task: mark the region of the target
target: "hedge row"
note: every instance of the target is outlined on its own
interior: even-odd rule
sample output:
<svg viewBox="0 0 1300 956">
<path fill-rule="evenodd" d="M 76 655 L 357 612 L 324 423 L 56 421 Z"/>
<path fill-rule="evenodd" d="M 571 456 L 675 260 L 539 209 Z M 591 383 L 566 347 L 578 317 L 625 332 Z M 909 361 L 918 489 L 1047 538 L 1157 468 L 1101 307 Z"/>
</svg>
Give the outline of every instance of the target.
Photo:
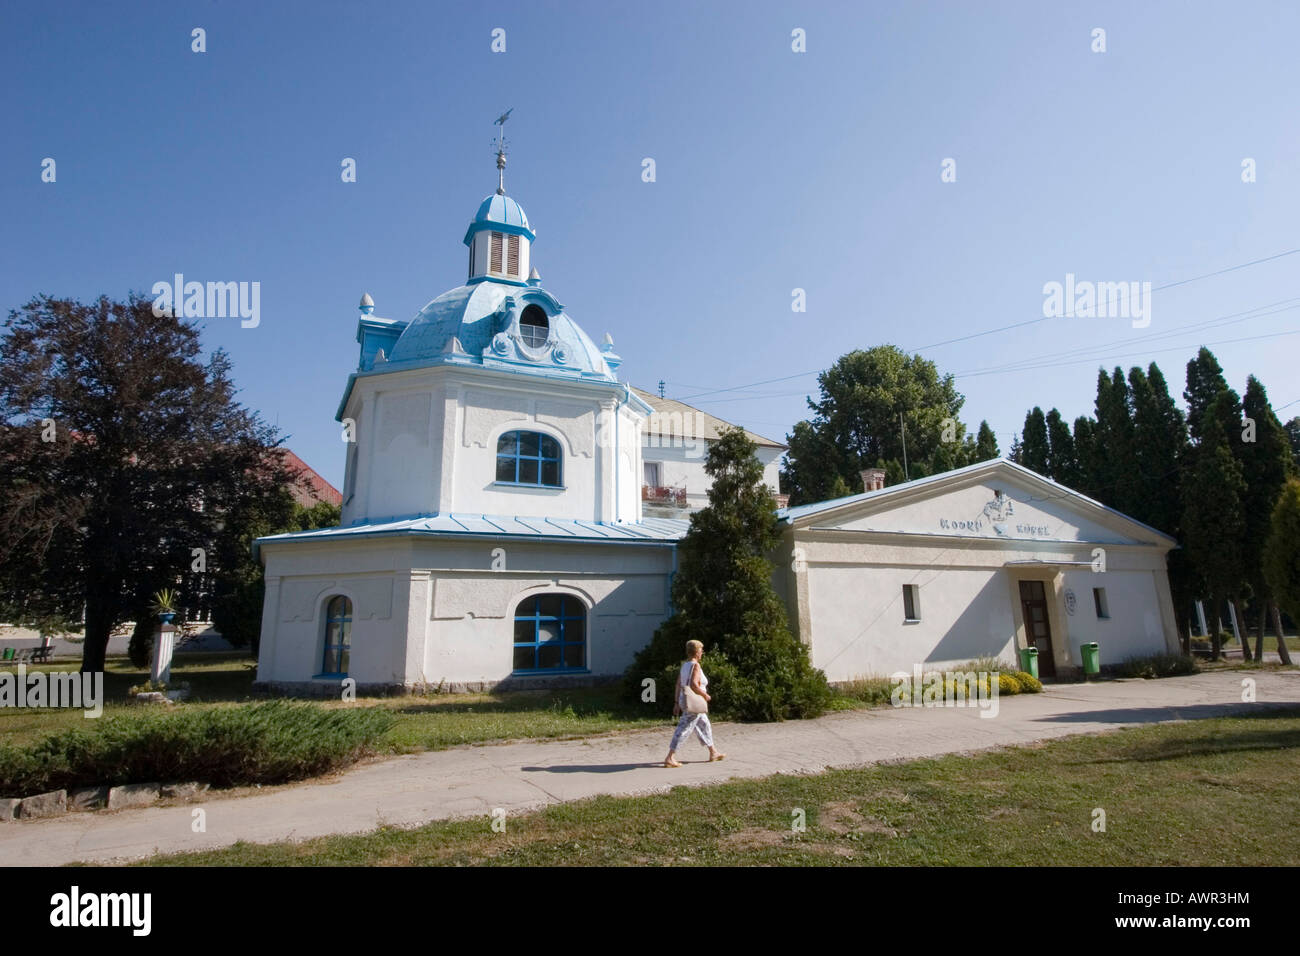
<svg viewBox="0 0 1300 956">
<path fill-rule="evenodd" d="M 280 783 L 338 770 L 372 751 L 377 740 L 396 719 L 384 708 L 329 709 L 309 703 L 278 700 L 231 707 L 153 711 L 103 718 L 89 728 L 62 731 L 26 748 L 0 744 L 0 797 L 19 797 L 72 787 L 166 781 L 197 781 L 219 786 Z"/>
</svg>

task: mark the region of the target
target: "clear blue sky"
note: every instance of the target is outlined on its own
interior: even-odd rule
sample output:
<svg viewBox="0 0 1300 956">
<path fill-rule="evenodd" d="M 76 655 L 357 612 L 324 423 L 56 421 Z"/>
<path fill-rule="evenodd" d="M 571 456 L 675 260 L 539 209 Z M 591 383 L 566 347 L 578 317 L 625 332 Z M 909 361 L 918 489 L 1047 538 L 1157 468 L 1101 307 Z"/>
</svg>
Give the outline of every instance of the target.
<svg viewBox="0 0 1300 956">
<path fill-rule="evenodd" d="M 816 373 L 847 351 L 889 342 L 910 349 L 1042 317 L 1044 282 L 1078 279 L 1169 284 L 1300 247 L 1299 7 L 1292 3 L 990 4 L 960 3 L 501 3 L 7 3 L 0 38 L 5 148 L 0 154 L 0 303 L 8 311 L 40 293 L 83 298 L 143 291 L 181 271 L 188 279 L 261 282 L 261 326 L 244 330 L 236 319 L 206 320 L 205 344 L 230 351 L 244 401 L 291 436 L 287 444 L 338 486 L 345 456 L 333 414 L 356 357 L 356 300 L 368 290 L 380 315 L 404 319 L 465 277 L 464 227 L 495 184 L 492 119 L 511 106 L 508 187 L 538 231 L 533 257 L 547 285 L 595 340 L 612 333 L 630 380 L 694 403 L 778 440 L 803 416 Z M 1092 412 L 1097 366 L 1158 361 L 1177 392 L 1197 345 L 1210 343 L 1238 391 L 1250 372 L 1261 378 L 1284 419 L 1300 412 L 1299 336 L 1300 310 L 1221 318 L 1277 302 L 1300 306 L 1300 254 L 1156 292 L 1147 330 L 1120 319 L 1055 319 L 921 351 L 957 377 L 969 426 L 988 418 L 1005 453 L 1029 406 L 1058 407 L 1068 418 Z M 340 182 L 342 158 L 357 159 L 358 182 Z M 206 29 L 207 53 L 191 53 L 192 28 Z M 40 182 L 43 158 L 57 160 L 57 183 Z M 656 159 L 657 182 L 641 182 L 642 158 Z M 1106 29 L 1107 53 L 1091 52 L 1093 28 Z M 791 312 L 793 288 L 806 289 L 807 313 Z M 940 182 L 940 163 L 955 158 L 957 182 Z M 807 53 L 791 52 L 792 29 L 806 30 Z M 506 30 L 506 53 L 491 52 L 491 30 Z M 1240 181 L 1245 157 L 1256 160 L 1257 183 Z"/>
</svg>

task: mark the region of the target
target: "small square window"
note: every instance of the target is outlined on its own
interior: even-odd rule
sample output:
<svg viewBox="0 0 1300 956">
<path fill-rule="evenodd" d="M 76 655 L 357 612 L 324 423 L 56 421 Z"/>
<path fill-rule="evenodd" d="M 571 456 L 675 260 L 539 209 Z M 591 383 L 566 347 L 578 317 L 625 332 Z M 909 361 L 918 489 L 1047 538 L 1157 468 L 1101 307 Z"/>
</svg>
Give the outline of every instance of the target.
<svg viewBox="0 0 1300 956">
<path fill-rule="evenodd" d="M 914 622 L 920 620 L 919 607 L 919 585 L 907 584 L 903 586 L 903 598 L 905 617 L 905 622 Z"/>
<path fill-rule="evenodd" d="M 1105 590 L 1101 587 L 1093 588 L 1094 601 L 1097 619 L 1106 619 L 1110 618 Z"/>
</svg>

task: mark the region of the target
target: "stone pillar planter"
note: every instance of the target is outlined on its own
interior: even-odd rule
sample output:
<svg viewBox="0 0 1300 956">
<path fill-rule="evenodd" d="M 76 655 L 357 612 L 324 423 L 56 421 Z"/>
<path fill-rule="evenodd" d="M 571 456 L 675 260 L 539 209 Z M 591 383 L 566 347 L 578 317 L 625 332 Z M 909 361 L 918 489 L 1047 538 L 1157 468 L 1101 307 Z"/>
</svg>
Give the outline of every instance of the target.
<svg viewBox="0 0 1300 956">
<path fill-rule="evenodd" d="M 174 647 L 175 626 L 170 623 L 162 623 L 155 636 L 151 672 L 151 680 L 155 682 L 168 683 L 170 679 L 170 670 Z"/>
</svg>

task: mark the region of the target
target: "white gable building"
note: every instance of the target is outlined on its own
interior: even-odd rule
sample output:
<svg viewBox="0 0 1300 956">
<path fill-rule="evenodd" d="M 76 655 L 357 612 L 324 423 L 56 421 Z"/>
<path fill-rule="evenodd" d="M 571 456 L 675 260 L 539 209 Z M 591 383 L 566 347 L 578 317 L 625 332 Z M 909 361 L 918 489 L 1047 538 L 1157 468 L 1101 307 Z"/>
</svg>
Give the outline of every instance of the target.
<svg viewBox="0 0 1300 956">
<path fill-rule="evenodd" d="M 341 527 L 267 537 L 257 542 L 266 582 L 258 672 L 262 686 L 334 694 L 349 677 L 360 689 L 525 687 L 588 682 L 621 674 L 669 613 L 677 543 L 708 490 L 702 457 L 722 422 L 701 413 L 677 424 L 671 415 L 696 411 L 621 384 L 611 339 L 598 348 L 530 267 L 533 231 L 521 207 L 500 189 L 482 202 L 464 237 L 468 257 L 467 283 L 434 299 L 409 321 L 379 318 L 368 295 L 360 304 L 358 369 L 349 376 L 337 414 L 348 438 Z M 1173 540 L 1014 465 L 1000 460 L 879 491 L 779 512 L 787 530 L 776 582 L 785 595 L 794 628 L 832 681 L 907 669 L 917 662 L 957 662 L 1037 643 L 1045 672 L 1077 665 L 1079 641 L 1098 640 L 1105 660 L 1177 647 L 1164 567 Z M 776 491 L 780 445 L 755 435 L 768 484 Z M 1096 548 L 1105 548 L 1106 572 L 1092 572 Z M 674 509 L 663 511 L 663 488 L 671 489 Z"/>
<path fill-rule="evenodd" d="M 1040 676 L 1078 673 L 1081 643 L 1097 642 L 1103 665 L 1136 656 L 1178 651 L 1177 631 L 1166 571 L 1166 555 L 1176 542 L 1166 535 L 1011 462 L 999 459 L 854 496 L 783 510 L 785 534 L 778 578 L 796 632 L 810 645 L 813 664 L 838 681 L 966 662 L 987 655 L 1015 662 L 1022 647 L 1037 646 Z"/>
</svg>

